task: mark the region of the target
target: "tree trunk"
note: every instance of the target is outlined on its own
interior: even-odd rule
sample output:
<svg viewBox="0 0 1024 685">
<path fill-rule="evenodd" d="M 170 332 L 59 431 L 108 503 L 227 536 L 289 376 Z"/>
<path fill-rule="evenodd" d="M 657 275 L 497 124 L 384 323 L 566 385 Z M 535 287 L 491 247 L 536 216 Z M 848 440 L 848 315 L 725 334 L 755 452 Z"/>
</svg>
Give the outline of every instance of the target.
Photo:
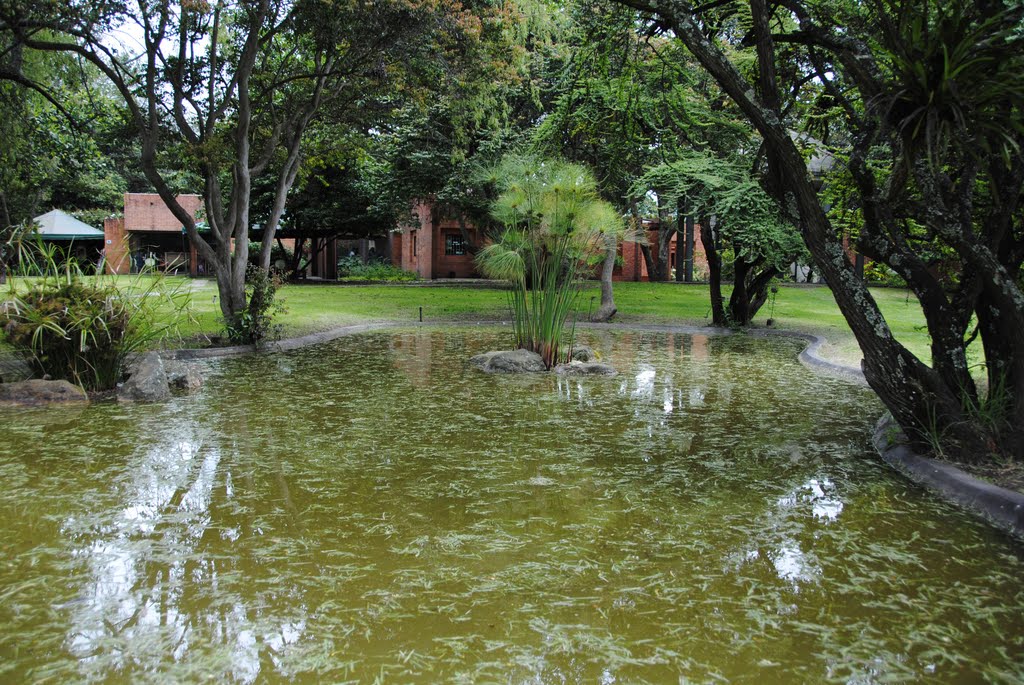
<svg viewBox="0 0 1024 685">
<path fill-rule="evenodd" d="M 671 241 L 676 232 L 676 227 L 670 222 L 666 220 L 662 220 L 659 224 L 658 237 L 658 252 L 657 256 L 659 281 L 668 281 L 671 277 Z"/>
<path fill-rule="evenodd" d="M 754 318 L 767 301 L 769 294 L 769 287 L 773 279 L 780 275 L 779 271 L 773 267 L 769 267 L 758 274 L 753 280 L 748 290 L 750 294 L 750 322 Z"/>
<path fill-rule="evenodd" d="M 787 200 L 784 204 L 798 213 L 804 241 L 831 288 L 838 305 L 860 345 L 864 356 L 863 367 L 866 379 L 917 445 L 940 444 L 961 448 L 963 458 L 978 458 L 986 450 L 986 433 L 965 415 L 958 398 L 945 386 L 937 373 L 922 363 L 896 340 L 871 294 L 857 277 L 823 210 L 806 164 L 778 113 L 755 100 L 751 85 L 706 34 L 691 14 L 685 11 L 660 14 L 702 66 L 707 70 L 760 133 L 778 171 Z M 628 4 L 657 13 L 662 9 L 638 0 L 625 0 Z M 764 3 L 751 3 L 754 13 Z"/>
<path fill-rule="evenodd" d="M 747 288 L 747 279 L 752 266 L 742 257 L 738 256 L 734 261 L 734 274 L 733 289 L 729 301 L 727 316 L 730 323 L 734 325 L 745 326 L 749 324 L 752 317 L 750 310 L 750 300 Z"/>
<path fill-rule="evenodd" d="M 693 283 L 693 278 L 695 243 L 695 232 L 694 219 L 692 215 L 686 215 L 681 219 L 684 229 L 682 235 L 682 241 L 684 260 L 681 271 L 679 268 L 679 259 L 677 258 L 677 280 L 682 280 L 688 283 Z M 680 201 L 680 214 L 683 210 L 683 205 Z M 677 241 L 677 256 L 679 251 L 679 244 Z M 682 273 L 682 278 L 680 278 L 680 270 Z"/>
<path fill-rule="evenodd" d="M 648 280 L 652 282 L 662 280 L 658 268 L 658 262 L 651 253 L 650 245 L 645 242 L 639 243 L 646 267 L 647 270 Z"/>
<path fill-rule="evenodd" d="M 600 280 L 601 294 L 601 301 L 600 308 L 592 320 L 600 322 L 607 322 L 614 316 L 617 311 L 614 300 L 612 277 L 617 256 L 617 241 L 614 235 L 607 235 L 606 240 L 606 252 L 602 267 Z"/>
<path fill-rule="evenodd" d="M 702 217 L 700 221 L 702 240 L 707 257 L 709 269 L 709 289 L 713 326 L 727 326 L 727 321 L 721 287 L 721 258 L 718 252 L 714 229 L 711 225 L 710 217 Z"/>
<path fill-rule="evenodd" d="M 298 280 L 302 263 L 302 256 L 305 239 L 305 237 L 297 237 L 295 240 L 290 269 L 292 273 L 292 279 Z"/>
</svg>

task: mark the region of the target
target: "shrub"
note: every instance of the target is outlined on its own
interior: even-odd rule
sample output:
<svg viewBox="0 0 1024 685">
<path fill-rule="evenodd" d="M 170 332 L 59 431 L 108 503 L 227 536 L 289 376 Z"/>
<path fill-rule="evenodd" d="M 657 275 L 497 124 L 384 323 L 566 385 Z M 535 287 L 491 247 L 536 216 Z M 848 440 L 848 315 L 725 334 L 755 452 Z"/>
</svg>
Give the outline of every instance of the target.
<svg viewBox="0 0 1024 685">
<path fill-rule="evenodd" d="M 70 381 L 88 390 L 112 389 L 121 378 L 133 355 L 170 337 L 178 337 L 180 322 L 186 318 L 190 298 L 185 286 L 169 287 L 166 279 L 157 273 L 133 277 L 126 285 L 106 276 L 86 277 L 72 264 L 58 264 L 55 253 L 39 243 L 32 250 L 23 245 L 19 249 L 27 268 L 39 277 L 22 293 L 16 289 L 16 279 L 11 279 L 6 301 L 0 309 L 0 323 L 9 343 L 27 362 L 35 374 Z"/>
<path fill-rule="evenodd" d="M 348 256 L 340 259 L 338 263 L 338 279 L 344 281 L 371 281 L 390 282 L 411 281 L 419 279 L 415 272 L 406 271 L 388 262 L 381 260 L 374 260 L 364 263 L 358 256 Z"/>
<path fill-rule="evenodd" d="M 885 264 L 878 262 L 867 262 L 864 268 L 864 278 L 868 283 L 881 285 L 891 287 L 906 288 L 906 281 Z"/>
</svg>

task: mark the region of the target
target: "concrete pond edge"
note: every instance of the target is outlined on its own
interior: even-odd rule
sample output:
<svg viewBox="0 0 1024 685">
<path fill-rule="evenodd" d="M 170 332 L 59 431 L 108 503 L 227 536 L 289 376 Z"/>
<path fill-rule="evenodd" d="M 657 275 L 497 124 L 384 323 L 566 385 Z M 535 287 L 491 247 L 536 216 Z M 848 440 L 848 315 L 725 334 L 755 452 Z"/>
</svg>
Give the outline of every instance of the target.
<svg viewBox="0 0 1024 685">
<path fill-rule="evenodd" d="M 909 480 L 928 489 L 949 502 L 980 515 L 998 528 L 1024 540 L 1024 494 L 981 481 L 951 464 L 914 453 L 905 443 L 892 439 L 903 433 L 887 414 L 880 419 L 871 441 L 884 461 Z M 503 321 L 450 321 L 412 322 L 383 322 L 349 325 L 325 331 L 263 344 L 216 348 L 171 350 L 160 352 L 163 357 L 178 360 L 193 360 L 292 350 L 360 333 L 398 328 L 416 328 L 422 326 L 453 325 L 469 327 L 508 324 Z M 759 329 L 743 333 L 758 338 L 779 337 L 799 340 L 807 343 L 798 356 L 799 361 L 813 371 L 836 376 L 861 385 L 868 385 L 860 368 L 831 361 L 821 357 L 821 348 L 828 342 L 824 337 L 802 332 Z M 587 330 L 625 330 L 726 336 L 736 334 L 732 329 L 703 326 L 579 322 L 576 327 Z"/>
<path fill-rule="evenodd" d="M 983 481 L 950 464 L 917 454 L 907 445 L 906 437 L 891 416 L 887 414 L 879 419 L 872 437 L 873 445 L 884 461 L 911 480 L 935 493 L 945 500 L 979 515 L 998 528 L 1020 539 L 1024 539 L 1024 494 Z"/>
</svg>

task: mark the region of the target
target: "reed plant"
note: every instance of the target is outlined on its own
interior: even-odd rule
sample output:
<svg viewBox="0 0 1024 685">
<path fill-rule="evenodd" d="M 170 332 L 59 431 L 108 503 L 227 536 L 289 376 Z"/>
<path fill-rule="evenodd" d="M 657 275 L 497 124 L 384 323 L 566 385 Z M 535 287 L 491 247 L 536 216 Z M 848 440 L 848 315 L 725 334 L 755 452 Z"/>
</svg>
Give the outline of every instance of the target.
<svg viewBox="0 0 1024 685">
<path fill-rule="evenodd" d="M 0 310 L 0 327 L 7 341 L 25 360 L 36 375 L 67 380 L 89 390 L 110 390 L 120 381 L 134 355 L 179 335 L 181 325 L 191 320 L 190 289 L 184 280 L 173 283 L 160 273 L 148 272 L 120 279 L 102 274 L 102 263 L 95 274 L 88 274 L 73 260 L 62 259 L 58 250 L 38 240 L 16 238 L 8 243 L 16 258 Z"/>
<path fill-rule="evenodd" d="M 585 167 L 562 161 L 516 156 L 505 158 L 490 174 L 499 194 L 491 209 L 492 215 L 505 227 L 499 239 L 481 249 L 477 256 L 478 267 L 487 277 L 510 280 L 509 301 L 516 347 L 538 352 L 548 369 L 570 358 L 579 299 L 579 279 L 587 272 L 595 257 L 605 251 L 606 235 L 621 233 L 622 219 L 608 203 L 600 199 L 594 177 Z M 570 315 L 574 324 L 566 331 Z"/>
</svg>

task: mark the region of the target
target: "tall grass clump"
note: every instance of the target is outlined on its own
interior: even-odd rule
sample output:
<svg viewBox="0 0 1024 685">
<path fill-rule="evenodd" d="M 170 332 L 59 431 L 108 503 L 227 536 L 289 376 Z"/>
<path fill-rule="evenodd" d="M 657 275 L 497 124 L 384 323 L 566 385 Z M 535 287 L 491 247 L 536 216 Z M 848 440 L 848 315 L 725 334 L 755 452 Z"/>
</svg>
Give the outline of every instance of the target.
<svg viewBox="0 0 1024 685">
<path fill-rule="evenodd" d="M 607 235 L 621 233 L 622 219 L 609 204 L 599 198 L 594 176 L 582 166 L 561 161 L 516 156 L 505 158 L 489 175 L 499 194 L 491 209 L 492 216 L 505 227 L 497 241 L 484 247 L 477 255 L 477 263 L 482 273 L 490 278 L 506 279 L 512 283 L 509 298 L 516 347 L 539 353 L 548 369 L 570 356 L 574 326 L 565 334 L 565 327 L 570 315 L 576 313 L 579 295 L 578 281 L 595 257 L 603 253 Z"/>
<path fill-rule="evenodd" d="M 16 241 L 13 251 L 17 258 L 0 309 L 0 327 L 9 343 L 25 360 L 36 375 L 67 380 L 88 390 L 110 390 L 120 381 L 134 355 L 179 334 L 181 324 L 189 318 L 190 293 L 185 281 L 173 285 L 159 273 L 147 273 L 118 280 L 110 276 L 85 274 L 75 262 L 61 260 L 58 251 L 40 241 L 26 241 Z"/>
</svg>

